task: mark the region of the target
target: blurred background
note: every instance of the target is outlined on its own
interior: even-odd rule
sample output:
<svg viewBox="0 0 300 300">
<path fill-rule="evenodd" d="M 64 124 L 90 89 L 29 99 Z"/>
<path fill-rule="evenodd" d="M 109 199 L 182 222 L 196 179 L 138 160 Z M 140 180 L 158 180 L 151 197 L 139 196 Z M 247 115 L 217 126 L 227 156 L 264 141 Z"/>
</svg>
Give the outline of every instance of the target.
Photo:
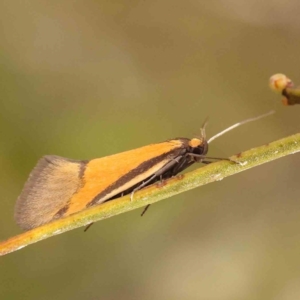
<svg viewBox="0 0 300 300">
<path fill-rule="evenodd" d="M 300 106 L 284 107 L 280 97 L 268 89 L 268 78 L 275 73 L 283 72 L 299 84 L 299 51 L 300 47 L 298 1 L 258 0 L 181 1 L 175 0 L 149 1 L 130 0 L 100 1 L 36 1 L 5 0 L 0 3 L 1 30 L 0 99 L 0 178 L 0 240 L 21 233 L 13 219 L 14 204 L 29 173 L 41 156 L 49 153 L 76 159 L 92 159 L 177 137 L 195 137 L 204 119 L 209 116 L 208 137 L 234 123 L 276 109 L 275 115 L 241 127 L 214 141 L 210 148 L 210 156 L 226 157 L 298 132 Z M 48 239 L 1 258 L 0 277 L 0 299 L 7 299 L 229 299 L 298 299 L 300 295 L 300 252 L 299 155 L 293 155 L 177 196 L 152 206 L 142 219 L 138 210 L 96 223 L 86 234 L 82 228 Z"/>
</svg>

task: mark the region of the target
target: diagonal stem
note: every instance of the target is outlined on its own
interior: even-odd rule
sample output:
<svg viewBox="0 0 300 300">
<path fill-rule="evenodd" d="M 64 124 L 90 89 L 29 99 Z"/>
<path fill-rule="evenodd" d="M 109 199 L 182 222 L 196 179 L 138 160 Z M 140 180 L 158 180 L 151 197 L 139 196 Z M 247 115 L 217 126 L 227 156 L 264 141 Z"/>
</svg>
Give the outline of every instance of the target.
<svg viewBox="0 0 300 300">
<path fill-rule="evenodd" d="M 164 182 L 155 184 L 135 193 L 133 201 L 130 201 L 130 195 L 104 203 L 98 206 L 92 207 L 70 216 L 63 218 L 13 237 L 0 243 L 0 256 L 10 253 L 47 238 L 101 220 L 138 208 L 148 205 L 173 196 L 186 191 L 227 177 L 268 162 L 300 151 L 300 134 L 296 134 L 277 141 L 244 152 L 230 158 L 241 163 L 237 164 L 227 161 L 221 161 L 213 163 L 182 175 L 179 175 Z"/>
</svg>

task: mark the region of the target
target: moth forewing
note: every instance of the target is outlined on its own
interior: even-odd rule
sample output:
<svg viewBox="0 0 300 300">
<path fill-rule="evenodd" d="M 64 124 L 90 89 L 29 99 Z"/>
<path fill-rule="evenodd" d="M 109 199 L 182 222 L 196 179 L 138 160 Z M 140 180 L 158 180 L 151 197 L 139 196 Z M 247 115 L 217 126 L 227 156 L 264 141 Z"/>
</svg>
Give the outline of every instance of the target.
<svg viewBox="0 0 300 300">
<path fill-rule="evenodd" d="M 180 140 L 172 140 L 161 143 L 154 144 L 113 155 L 88 161 L 73 160 L 57 156 L 46 156 L 40 159 L 36 166 L 31 173 L 17 201 L 15 209 L 15 217 L 16 221 L 20 227 L 26 230 L 42 225 L 58 218 L 70 215 L 94 205 L 100 204 L 112 198 L 117 195 L 127 191 L 152 176 L 162 168 L 169 162 L 185 151 L 185 143 Z"/>
<path fill-rule="evenodd" d="M 112 200 L 119 195 L 125 195 L 153 183 L 160 178 L 165 179 L 174 176 L 196 162 L 210 163 L 207 159 L 220 160 L 220 158 L 210 158 L 206 156 L 209 143 L 220 136 L 236 127 L 272 114 L 272 112 L 234 124 L 211 138 L 207 142 L 205 131 L 206 121 L 201 130 L 201 138 L 188 139 L 184 138 L 173 139 L 165 142 L 149 145 L 132 150 L 104 157 L 86 161 L 73 160 L 56 156 L 46 156 L 41 159 L 31 173 L 17 201 L 15 209 L 15 219 L 20 227 L 27 230 L 36 227 L 54 220 L 83 210 L 91 206 L 100 204 L 106 201 Z"/>
</svg>

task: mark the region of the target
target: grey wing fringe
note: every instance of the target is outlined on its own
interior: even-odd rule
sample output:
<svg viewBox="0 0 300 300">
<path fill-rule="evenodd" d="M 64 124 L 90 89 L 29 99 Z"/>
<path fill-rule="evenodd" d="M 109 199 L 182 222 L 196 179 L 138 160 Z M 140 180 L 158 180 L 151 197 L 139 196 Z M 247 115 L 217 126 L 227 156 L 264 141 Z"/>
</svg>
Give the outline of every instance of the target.
<svg viewBox="0 0 300 300">
<path fill-rule="evenodd" d="M 18 225 L 23 229 L 27 230 L 39 226 L 52 220 L 56 212 L 69 201 L 73 194 L 80 188 L 81 182 L 80 175 L 81 177 L 84 162 L 69 159 L 57 156 L 48 155 L 40 159 L 35 167 L 30 174 L 28 179 L 17 201 L 15 208 L 15 219 Z"/>
</svg>

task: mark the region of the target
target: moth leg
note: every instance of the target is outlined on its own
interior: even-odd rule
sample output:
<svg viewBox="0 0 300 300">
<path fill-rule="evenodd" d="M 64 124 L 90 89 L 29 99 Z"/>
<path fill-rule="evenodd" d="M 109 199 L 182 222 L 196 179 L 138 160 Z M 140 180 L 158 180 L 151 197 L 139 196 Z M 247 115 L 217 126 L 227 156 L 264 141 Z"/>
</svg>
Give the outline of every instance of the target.
<svg viewBox="0 0 300 300">
<path fill-rule="evenodd" d="M 141 215 L 141 217 L 144 215 L 149 208 L 151 204 L 149 204 L 146 206 L 145 207 Z"/>
<path fill-rule="evenodd" d="M 178 164 L 176 165 L 172 171 L 172 175 L 174 176 L 179 173 L 182 169 L 182 166 L 186 164 L 186 160 L 185 157 L 188 155 L 186 154 L 183 156 L 184 160 L 183 158 L 180 163 L 180 161 L 177 161 Z M 178 159 L 182 158 L 182 155 L 181 157 Z"/>
<path fill-rule="evenodd" d="M 84 232 L 85 232 L 95 223 L 93 222 L 89 224 L 85 227 Z"/>
<path fill-rule="evenodd" d="M 200 158 L 200 162 L 203 163 L 207 163 L 207 161 L 205 160 L 206 162 L 202 161 L 201 158 L 206 159 L 215 160 L 218 161 L 225 160 L 238 164 L 239 164 L 241 163 L 237 161 L 229 158 L 221 158 L 213 157 L 209 157 L 205 155 L 200 155 L 192 153 L 188 153 L 189 156 L 197 158 Z"/>
<path fill-rule="evenodd" d="M 160 178 L 160 183 L 162 183 L 163 182 L 162 175 L 161 173 Z"/>
<path fill-rule="evenodd" d="M 149 205 L 146 205 L 142 213 L 141 212 L 141 217 L 146 213 L 149 208 L 151 204 L 147 204 Z M 161 174 L 160 176 L 160 184 L 164 183 L 163 182 L 163 179 Z"/>
<path fill-rule="evenodd" d="M 205 160 L 201 161 L 201 163 L 205 164 L 209 164 L 213 162 L 211 161 L 203 161 Z"/>
<path fill-rule="evenodd" d="M 131 192 L 130 200 L 132 201 L 134 193 L 150 183 L 153 180 L 157 177 L 162 175 L 176 165 L 182 156 L 179 156 L 175 158 L 177 159 L 173 159 L 164 166 L 153 175 L 147 180 L 142 183 Z"/>
<path fill-rule="evenodd" d="M 224 160 L 237 164 L 241 165 L 241 162 L 238 161 L 230 158 L 220 158 L 206 157 L 207 158 L 213 160 L 220 160 L 218 161 Z"/>
</svg>

